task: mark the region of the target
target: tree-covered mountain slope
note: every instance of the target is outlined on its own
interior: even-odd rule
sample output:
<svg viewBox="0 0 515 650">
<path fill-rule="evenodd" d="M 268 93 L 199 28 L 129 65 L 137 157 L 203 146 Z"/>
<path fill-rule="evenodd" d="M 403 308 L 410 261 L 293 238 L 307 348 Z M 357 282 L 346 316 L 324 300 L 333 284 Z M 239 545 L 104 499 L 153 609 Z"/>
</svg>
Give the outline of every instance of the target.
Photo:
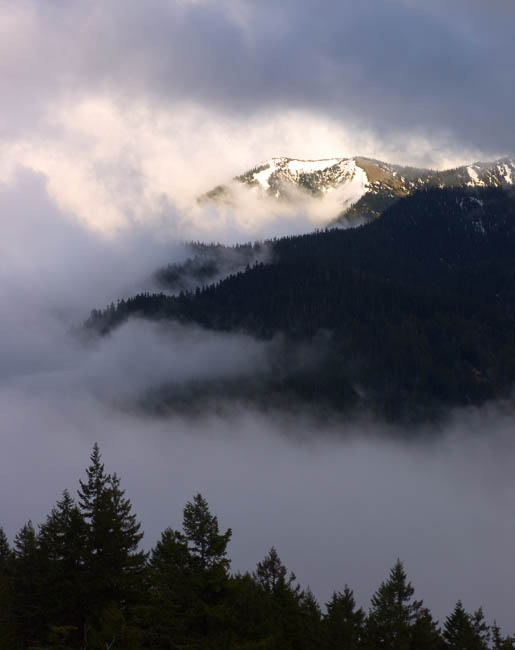
<svg viewBox="0 0 515 650">
<path fill-rule="evenodd" d="M 300 371 L 285 363 L 263 390 L 299 396 L 303 401 L 342 410 L 365 407 L 393 418 L 415 415 L 424 419 L 445 407 L 477 403 L 509 394 L 515 378 L 515 202 L 512 194 L 499 189 L 427 189 L 402 200 L 386 210 L 380 219 L 353 230 L 331 230 L 269 242 L 272 263 L 257 263 L 216 283 L 177 295 L 141 294 L 102 311 L 93 311 L 86 325 L 104 334 L 131 316 L 154 319 L 175 319 L 219 330 L 248 332 L 263 340 L 280 336 L 289 346 L 310 343 L 320 354 Z M 250 392 L 257 398 L 258 389 L 254 385 Z"/>
<path fill-rule="evenodd" d="M 464 187 L 512 187 L 515 182 L 515 158 L 506 158 L 490 162 L 481 162 L 446 170 L 435 170 L 403 166 L 359 156 L 358 157 L 315 160 L 301 160 L 289 158 L 274 158 L 237 177 L 227 184 L 218 186 L 201 197 L 201 201 L 237 202 L 237 190 L 243 187 L 254 193 L 292 204 L 300 204 L 307 195 L 319 198 L 321 202 L 329 198 L 338 207 L 332 218 L 351 225 L 356 225 L 376 218 L 388 207 L 401 198 L 409 195 L 418 190 L 431 187 L 441 188 Z"/>
<path fill-rule="evenodd" d="M 196 242 L 188 245 L 191 255 L 184 263 L 172 263 L 163 268 L 158 269 L 154 274 L 154 281 L 168 291 L 176 292 L 189 290 L 193 288 L 207 284 L 242 270 L 249 264 L 253 265 L 257 262 L 266 262 L 270 260 L 270 248 L 266 243 L 240 244 L 233 246 L 228 246 L 220 244 L 204 244 Z"/>
</svg>

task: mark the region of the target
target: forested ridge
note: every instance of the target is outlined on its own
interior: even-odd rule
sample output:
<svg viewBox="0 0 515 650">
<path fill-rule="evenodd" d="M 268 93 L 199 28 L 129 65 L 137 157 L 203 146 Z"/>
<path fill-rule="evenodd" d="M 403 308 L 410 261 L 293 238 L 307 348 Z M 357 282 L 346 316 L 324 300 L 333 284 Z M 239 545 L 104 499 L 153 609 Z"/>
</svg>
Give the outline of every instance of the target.
<svg viewBox="0 0 515 650">
<path fill-rule="evenodd" d="M 343 583 L 322 608 L 309 588 L 302 588 L 273 546 L 252 572 L 232 573 L 228 551 L 232 530 L 222 531 L 204 496 L 197 494 L 184 507 L 181 531 L 167 527 L 149 553 L 141 549 L 143 532 L 117 475 L 105 472 L 99 448 L 95 443 L 84 480 L 80 481 L 76 500 L 66 491 L 37 530 L 29 520 L 16 535 L 12 548 L 0 527 L 0 647 L 4 650 L 373 650 L 514 650 L 515 637 L 503 635 L 497 624 L 488 624 L 481 608 L 467 613 L 460 600 L 440 625 L 416 595 L 399 559 L 372 596 L 368 611 L 357 606 L 352 589 Z"/>
<path fill-rule="evenodd" d="M 223 280 L 172 296 L 161 293 L 141 294 L 100 311 L 94 310 L 85 326 L 104 335 L 131 316 L 194 322 L 211 329 L 247 332 L 264 340 L 283 334 L 289 344 L 324 339 L 319 362 L 301 373 L 287 366 L 262 386 L 262 393 L 294 395 L 306 403 L 343 411 L 365 407 L 392 419 L 435 417 L 443 408 L 478 403 L 509 395 L 515 378 L 515 206 L 513 194 L 501 189 L 468 189 L 424 190 L 398 202 L 374 222 L 352 230 L 331 230 L 266 242 L 270 249 L 270 263 L 257 262 Z"/>
</svg>

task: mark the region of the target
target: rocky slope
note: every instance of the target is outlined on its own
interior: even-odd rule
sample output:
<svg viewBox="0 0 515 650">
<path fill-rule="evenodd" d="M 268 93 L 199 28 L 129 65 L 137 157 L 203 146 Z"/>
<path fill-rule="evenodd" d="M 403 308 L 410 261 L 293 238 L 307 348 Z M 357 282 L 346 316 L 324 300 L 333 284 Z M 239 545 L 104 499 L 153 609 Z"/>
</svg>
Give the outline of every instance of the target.
<svg viewBox="0 0 515 650">
<path fill-rule="evenodd" d="M 453 187 L 507 187 L 515 185 L 515 158 L 507 158 L 485 163 L 477 162 L 470 165 L 446 170 L 434 170 L 400 166 L 364 157 L 342 158 L 315 160 L 301 160 L 283 157 L 272 159 L 237 177 L 226 185 L 218 186 L 201 197 L 199 201 L 234 201 L 237 188 L 246 187 L 250 191 L 282 202 L 301 203 L 307 194 L 323 201 L 330 196 L 338 206 L 338 211 L 334 216 L 334 220 L 355 224 L 372 220 L 400 198 L 407 196 L 419 189 L 430 187 L 446 188 Z"/>
</svg>

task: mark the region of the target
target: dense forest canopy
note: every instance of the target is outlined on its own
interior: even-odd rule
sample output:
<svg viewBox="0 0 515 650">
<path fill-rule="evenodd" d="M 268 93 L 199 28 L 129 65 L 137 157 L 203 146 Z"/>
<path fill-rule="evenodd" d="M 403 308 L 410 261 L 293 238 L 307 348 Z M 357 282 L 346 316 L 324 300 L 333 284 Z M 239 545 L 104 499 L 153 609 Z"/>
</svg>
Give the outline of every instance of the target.
<svg viewBox="0 0 515 650">
<path fill-rule="evenodd" d="M 496 624 L 488 624 L 481 608 L 467 613 L 460 600 L 440 625 L 418 597 L 399 559 L 372 596 L 368 611 L 357 606 L 352 589 L 344 583 L 322 607 L 308 587 L 303 589 L 292 572 L 287 569 L 273 546 L 251 572 L 232 573 L 228 547 L 233 533 L 230 528 L 223 530 L 202 494 L 196 494 L 184 507 L 181 531 L 167 527 L 149 553 L 141 550 L 143 532 L 117 475 L 106 472 L 99 448 L 95 443 L 84 479 L 80 481 L 76 500 L 67 490 L 38 529 L 29 520 L 16 535 L 12 547 L 0 527 L 0 647 L 4 650 L 330 650 L 424 650 L 514 650 L 515 637 L 505 636 Z"/>
<path fill-rule="evenodd" d="M 159 394 L 163 405 L 198 401 L 202 396 L 219 394 L 264 403 L 298 400 L 319 410 L 354 412 L 368 410 L 394 421 L 424 421 L 439 417 L 448 407 L 476 404 L 510 395 L 515 375 L 515 202 L 513 193 L 493 188 L 426 189 L 399 201 L 374 222 L 349 231 L 335 229 L 302 236 L 288 237 L 233 251 L 232 260 L 248 255 L 248 267 L 220 280 L 172 295 L 162 293 L 138 295 L 101 310 L 94 310 L 85 326 L 104 335 L 131 317 L 196 323 L 206 328 L 249 333 L 262 340 L 282 340 L 273 371 L 259 383 L 193 387 L 187 395 L 170 385 Z M 303 369 L 291 363 L 291 347 L 308 342 L 318 351 Z M 203 270 L 200 258 L 182 267 L 164 269 L 159 277 L 174 286 L 189 267 Z M 204 275 L 197 275 L 197 280 L 215 276 L 224 249 L 218 249 Z M 255 258 L 266 253 L 265 261 Z"/>
</svg>

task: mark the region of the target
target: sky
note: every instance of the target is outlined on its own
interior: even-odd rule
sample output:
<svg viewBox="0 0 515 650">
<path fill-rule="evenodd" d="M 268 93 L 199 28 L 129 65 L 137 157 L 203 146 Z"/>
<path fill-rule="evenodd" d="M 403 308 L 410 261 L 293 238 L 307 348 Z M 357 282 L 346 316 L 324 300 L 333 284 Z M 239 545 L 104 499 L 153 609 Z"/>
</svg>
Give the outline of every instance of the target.
<svg viewBox="0 0 515 650">
<path fill-rule="evenodd" d="M 510 1 L 483 2 L 470 0 L 424 2 L 412 0 L 371 0 L 367 2 L 300 0 L 150 0 L 144 2 L 61 0 L 0 1 L 0 77 L 2 81 L 2 109 L 0 113 L 0 180 L 9 181 L 19 165 L 43 174 L 53 200 L 63 209 L 99 229 L 112 231 L 142 221 L 165 219 L 171 233 L 187 236 L 211 230 L 230 239 L 235 220 L 225 215 L 199 214 L 190 204 L 201 193 L 272 156 L 308 158 L 363 155 L 398 163 L 443 167 L 512 154 L 515 149 L 512 121 L 515 91 L 510 80 L 515 47 L 512 36 L 515 8 Z"/>
<path fill-rule="evenodd" d="M 263 372 L 272 351 L 246 335 L 223 335 L 198 329 L 130 322 L 109 338 L 84 347 L 69 332 L 95 308 L 153 286 L 152 271 L 166 263 L 186 259 L 188 240 L 237 242 L 311 229 L 311 208 L 292 213 L 268 204 L 246 203 L 241 210 L 197 204 L 198 195 L 275 155 L 305 158 L 363 155 L 398 163 L 442 168 L 515 153 L 513 62 L 515 5 L 510 1 L 322 0 L 149 0 L 128 3 L 124 0 L 0 0 L 0 216 L 2 227 L 0 242 L 0 394 L 2 454 L 0 458 L 0 521 L 11 538 L 28 518 L 40 523 L 65 488 L 74 491 L 95 440 L 99 441 L 108 469 L 119 473 L 146 531 L 146 545 L 151 545 L 166 526 L 180 526 L 182 505 L 200 489 L 224 524 L 235 530 L 230 552 L 236 569 L 252 569 L 273 544 L 304 585 L 310 584 L 322 602 L 348 582 L 363 606 L 398 557 L 404 560 L 417 592 L 442 620 L 460 597 L 471 611 L 479 606 L 513 632 L 512 609 L 515 594 L 514 539 L 513 417 L 504 404 L 455 413 L 434 443 L 405 444 L 383 423 L 338 422 L 322 431 L 307 415 L 264 414 L 238 408 L 196 417 L 150 418 L 128 408 L 139 395 L 170 379 L 177 382 Z"/>
</svg>

